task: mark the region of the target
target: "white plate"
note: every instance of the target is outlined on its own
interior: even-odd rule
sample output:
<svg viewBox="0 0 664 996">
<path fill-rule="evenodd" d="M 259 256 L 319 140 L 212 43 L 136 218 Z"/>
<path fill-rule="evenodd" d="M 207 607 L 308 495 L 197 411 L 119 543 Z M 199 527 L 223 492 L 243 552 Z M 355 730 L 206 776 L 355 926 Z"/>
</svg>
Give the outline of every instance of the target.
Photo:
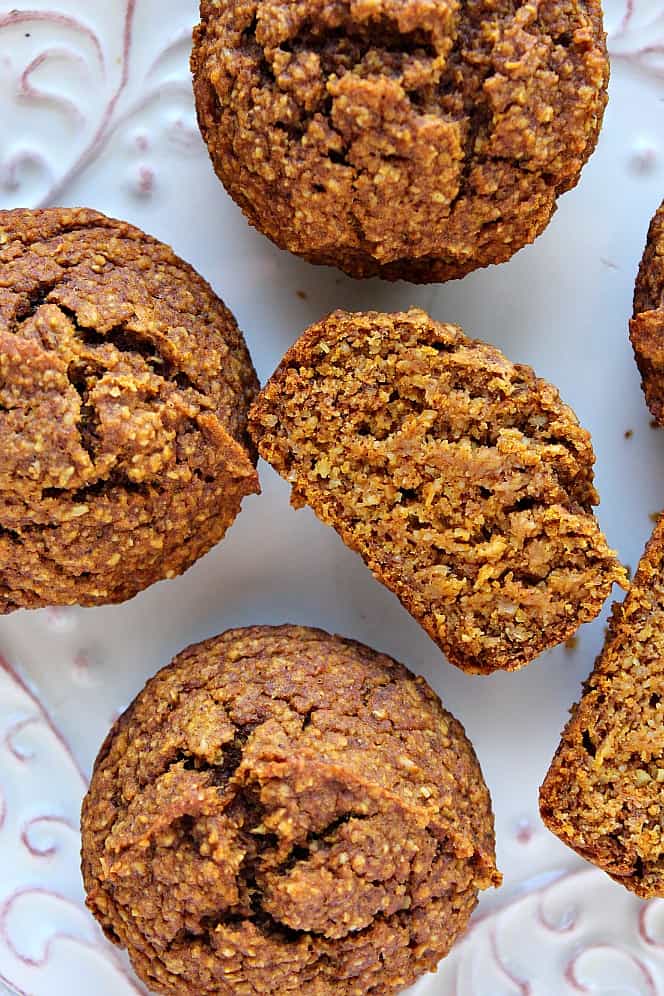
<svg viewBox="0 0 664 996">
<path fill-rule="evenodd" d="M 122 607 L 20 612 L 0 621 L 0 650 L 8 666 L 0 672 L 0 978 L 17 991 L 41 996 L 122 996 L 138 990 L 133 978 L 82 908 L 76 823 L 85 776 L 109 725 L 153 672 L 190 642 L 241 624 L 292 621 L 338 631 L 386 651 L 425 675 L 469 731 L 492 792 L 504 889 L 482 898 L 476 926 L 439 970 L 412 989 L 420 996 L 562 996 L 571 991 L 616 996 L 664 994 L 664 903 L 642 903 L 575 858 L 544 829 L 537 815 L 537 792 L 568 711 L 602 641 L 604 618 L 582 629 L 575 649 L 558 648 L 518 674 L 472 677 L 452 669 L 414 621 L 344 545 L 307 510 L 290 510 L 287 486 L 262 464 L 263 496 L 249 498 L 224 543 L 177 581 L 159 584 Z M 215 178 L 195 125 L 187 64 L 190 28 L 197 18 L 195 0 L 58 0 L 58 13 L 42 0 L 31 0 L 30 9 L 0 8 L 0 205 L 83 204 L 131 221 L 170 243 L 208 278 L 239 319 L 262 380 L 303 328 L 334 307 L 396 309 L 415 303 L 489 341 L 556 384 L 595 438 L 601 524 L 626 563 L 634 568 L 664 494 L 664 434 L 651 430 L 627 336 L 634 277 L 649 220 L 664 195 L 664 6 L 661 0 L 608 0 L 606 14 L 613 60 L 611 96 L 599 149 L 543 236 L 509 262 L 448 285 L 425 287 L 353 282 L 332 270 L 314 268 L 279 251 L 248 227 Z M 533 891 L 562 873 L 566 877 L 543 891 Z"/>
</svg>

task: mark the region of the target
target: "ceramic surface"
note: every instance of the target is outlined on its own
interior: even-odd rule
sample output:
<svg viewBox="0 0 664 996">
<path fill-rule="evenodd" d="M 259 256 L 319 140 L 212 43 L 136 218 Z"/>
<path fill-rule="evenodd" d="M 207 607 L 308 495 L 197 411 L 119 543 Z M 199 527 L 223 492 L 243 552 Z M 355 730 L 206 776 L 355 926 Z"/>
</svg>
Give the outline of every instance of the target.
<svg viewBox="0 0 664 996">
<path fill-rule="evenodd" d="M 602 641 L 605 616 L 580 631 L 574 647 L 556 649 L 518 674 L 475 678 L 454 670 L 400 605 L 308 510 L 292 511 L 286 485 L 262 464 L 262 496 L 249 498 L 225 541 L 179 580 L 159 584 L 124 606 L 20 613 L 0 620 L 0 975 L 9 989 L 34 996 L 125 996 L 142 990 L 83 909 L 78 867 L 78 810 L 87 772 L 108 727 L 150 675 L 187 644 L 235 625 L 289 621 L 321 626 L 367 642 L 423 673 L 465 725 L 478 751 L 495 803 L 499 863 L 505 875 L 504 889 L 482 898 L 474 927 L 437 972 L 412 988 L 420 996 L 562 996 L 575 992 L 620 996 L 664 995 L 664 902 L 643 903 L 580 862 L 543 828 L 537 813 L 537 791 L 573 701 Z M 627 564 L 635 567 L 664 492 L 664 434 L 651 428 L 626 334 L 633 284 L 649 220 L 664 194 L 664 5 L 661 0 L 606 0 L 606 17 L 613 63 L 611 98 L 598 150 L 544 235 L 510 262 L 447 285 L 427 287 L 353 282 L 332 270 L 314 268 L 279 251 L 248 227 L 215 178 L 196 128 L 187 63 L 196 0 L 32 0 L 29 8 L 0 7 L 0 207 L 81 203 L 127 219 L 169 242 L 205 275 L 236 314 L 263 380 L 303 328 L 333 307 L 394 309 L 416 304 L 494 344 L 556 384 L 594 436 L 602 527 Z"/>
</svg>

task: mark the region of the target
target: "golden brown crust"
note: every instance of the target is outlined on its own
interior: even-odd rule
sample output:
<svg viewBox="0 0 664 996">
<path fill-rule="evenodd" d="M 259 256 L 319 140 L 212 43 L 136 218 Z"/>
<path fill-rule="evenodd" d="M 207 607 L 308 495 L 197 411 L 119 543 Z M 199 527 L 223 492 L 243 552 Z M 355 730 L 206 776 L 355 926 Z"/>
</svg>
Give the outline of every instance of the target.
<svg viewBox="0 0 664 996">
<path fill-rule="evenodd" d="M 630 323 L 630 336 L 635 356 L 642 378 L 642 385 L 648 407 L 658 423 L 664 426 L 664 201 L 653 218 L 649 229 L 646 246 L 635 285 L 634 306 L 634 315 Z"/>
<path fill-rule="evenodd" d="M 506 260 L 546 228 L 560 194 L 576 185 L 582 167 L 595 147 L 606 102 L 608 62 L 599 0 L 439 0 L 228 0 L 201 0 L 201 24 L 195 29 L 192 68 L 199 123 L 218 176 L 253 224 L 277 244 L 314 262 L 336 265 L 355 277 L 372 276 L 426 282 L 458 278 L 478 267 Z"/>
<path fill-rule="evenodd" d="M 237 514 L 243 496 L 258 490 L 254 451 L 246 432 L 247 409 L 259 385 L 247 350 L 233 317 L 202 278 L 167 247 L 129 225 L 86 209 L 0 210 L 0 612 L 57 604 L 94 605 L 125 600 L 156 580 L 181 573 L 220 539 Z"/>
<path fill-rule="evenodd" d="M 614 605 L 605 645 L 584 688 L 582 699 L 574 708 L 540 793 L 540 809 L 545 823 L 562 841 L 641 897 L 664 896 L 664 519 L 660 519 L 648 544 L 626 599 Z"/>
<path fill-rule="evenodd" d="M 99 754 L 82 813 L 82 865 L 89 906 L 111 939 L 127 947 L 137 972 L 154 991 L 192 996 L 276 996 L 298 992 L 313 996 L 391 996 L 434 967 L 466 925 L 480 890 L 498 884 L 491 803 L 476 757 L 462 729 L 423 680 L 389 658 L 362 645 L 312 629 L 286 625 L 235 630 L 185 650 L 150 682 L 109 734 Z"/>
<path fill-rule="evenodd" d="M 437 323 L 420 310 L 395 315 L 336 313 L 308 329 L 288 353 L 250 411 L 250 428 L 261 454 L 292 485 L 294 505 L 309 504 L 321 520 L 334 526 L 348 546 L 360 553 L 377 578 L 389 587 L 459 668 L 484 673 L 523 666 L 547 648 L 561 642 L 598 613 L 614 582 L 625 583 L 625 574 L 607 544 L 591 511 L 598 498 L 593 486 L 593 453 L 589 436 L 552 386 L 536 378 L 531 368 L 513 365 L 494 347 L 467 339 L 458 327 Z"/>
</svg>

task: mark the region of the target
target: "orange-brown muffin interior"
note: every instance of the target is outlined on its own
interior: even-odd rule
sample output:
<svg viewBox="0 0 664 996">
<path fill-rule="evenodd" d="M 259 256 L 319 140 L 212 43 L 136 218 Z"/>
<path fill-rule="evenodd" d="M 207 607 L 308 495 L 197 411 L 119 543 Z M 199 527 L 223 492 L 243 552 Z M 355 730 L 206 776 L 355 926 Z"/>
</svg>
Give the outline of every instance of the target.
<svg viewBox="0 0 664 996">
<path fill-rule="evenodd" d="M 493 347 L 466 338 L 458 327 L 436 323 L 419 310 L 394 315 L 335 313 L 306 332 L 287 355 L 251 410 L 250 425 L 261 455 L 292 485 L 294 505 L 309 504 L 323 521 L 332 525 L 437 641 L 452 662 L 467 670 L 482 672 L 520 667 L 597 615 L 614 582 L 624 583 L 625 575 L 601 533 L 591 508 L 598 500 L 593 484 L 593 454 L 590 438 L 553 387 L 535 376 L 530 368 L 514 365 Z"/>
<path fill-rule="evenodd" d="M 568 724 L 539 796 L 543 820 L 564 842 L 641 897 L 664 896 L 664 519 L 660 519 L 641 561 L 629 593 L 622 604 L 615 604 L 606 642 Z"/>
</svg>

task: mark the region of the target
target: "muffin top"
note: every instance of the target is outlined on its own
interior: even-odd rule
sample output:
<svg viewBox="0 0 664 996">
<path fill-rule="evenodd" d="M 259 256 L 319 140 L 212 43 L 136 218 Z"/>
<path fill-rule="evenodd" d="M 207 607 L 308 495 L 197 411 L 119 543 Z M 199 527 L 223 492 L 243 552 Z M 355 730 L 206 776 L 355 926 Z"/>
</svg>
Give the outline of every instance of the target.
<svg viewBox="0 0 664 996">
<path fill-rule="evenodd" d="M 83 869 L 89 905 L 110 937 L 127 946 L 137 971 L 156 991 L 229 994 L 238 992 L 339 994 L 394 993 L 443 957 L 475 905 L 478 890 L 498 883 L 490 802 L 475 755 L 459 724 L 444 709 L 426 683 L 389 658 L 359 644 L 312 629 L 284 626 L 234 630 L 185 651 L 151 681 L 110 733 L 100 752 L 83 810 Z"/>
<path fill-rule="evenodd" d="M 646 244 L 635 286 L 633 317 L 630 322 L 630 336 L 635 356 L 642 378 L 642 385 L 648 407 L 658 424 L 664 425 L 664 201 L 650 223 Z"/>
<path fill-rule="evenodd" d="M 281 246 L 316 262 L 335 264 L 354 276 L 378 275 L 419 281 L 445 280 L 506 259 L 541 232 L 551 217 L 557 196 L 575 185 L 582 167 L 595 146 L 605 106 L 608 65 L 599 0 L 469 0 L 232 0 L 228 3 L 202 0 L 192 59 L 199 122 L 218 175 L 253 224 Z"/>
<path fill-rule="evenodd" d="M 88 210 L 0 211 L 0 612 L 21 606 L 77 602 L 91 604 L 125 598 L 151 581 L 179 572 L 217 539 L 235 514 L 241 495 L 257 489 L 254 455 L 246 433 L 247 408 L 258 386 L 249 355 L 233 317 L 205 281 L 167 247 L 129 225 Z M 223 499 L 223 481 L 229 485 L 227 502 Z"/>
<path fill-rule="evenodd" d="M 635 287 L 634 304 L 634 316 L 651 311 L 660 311 L 664 323 L 664 201 L 654 215 L 650 225 L 646 244 Z"/>
</svg>

